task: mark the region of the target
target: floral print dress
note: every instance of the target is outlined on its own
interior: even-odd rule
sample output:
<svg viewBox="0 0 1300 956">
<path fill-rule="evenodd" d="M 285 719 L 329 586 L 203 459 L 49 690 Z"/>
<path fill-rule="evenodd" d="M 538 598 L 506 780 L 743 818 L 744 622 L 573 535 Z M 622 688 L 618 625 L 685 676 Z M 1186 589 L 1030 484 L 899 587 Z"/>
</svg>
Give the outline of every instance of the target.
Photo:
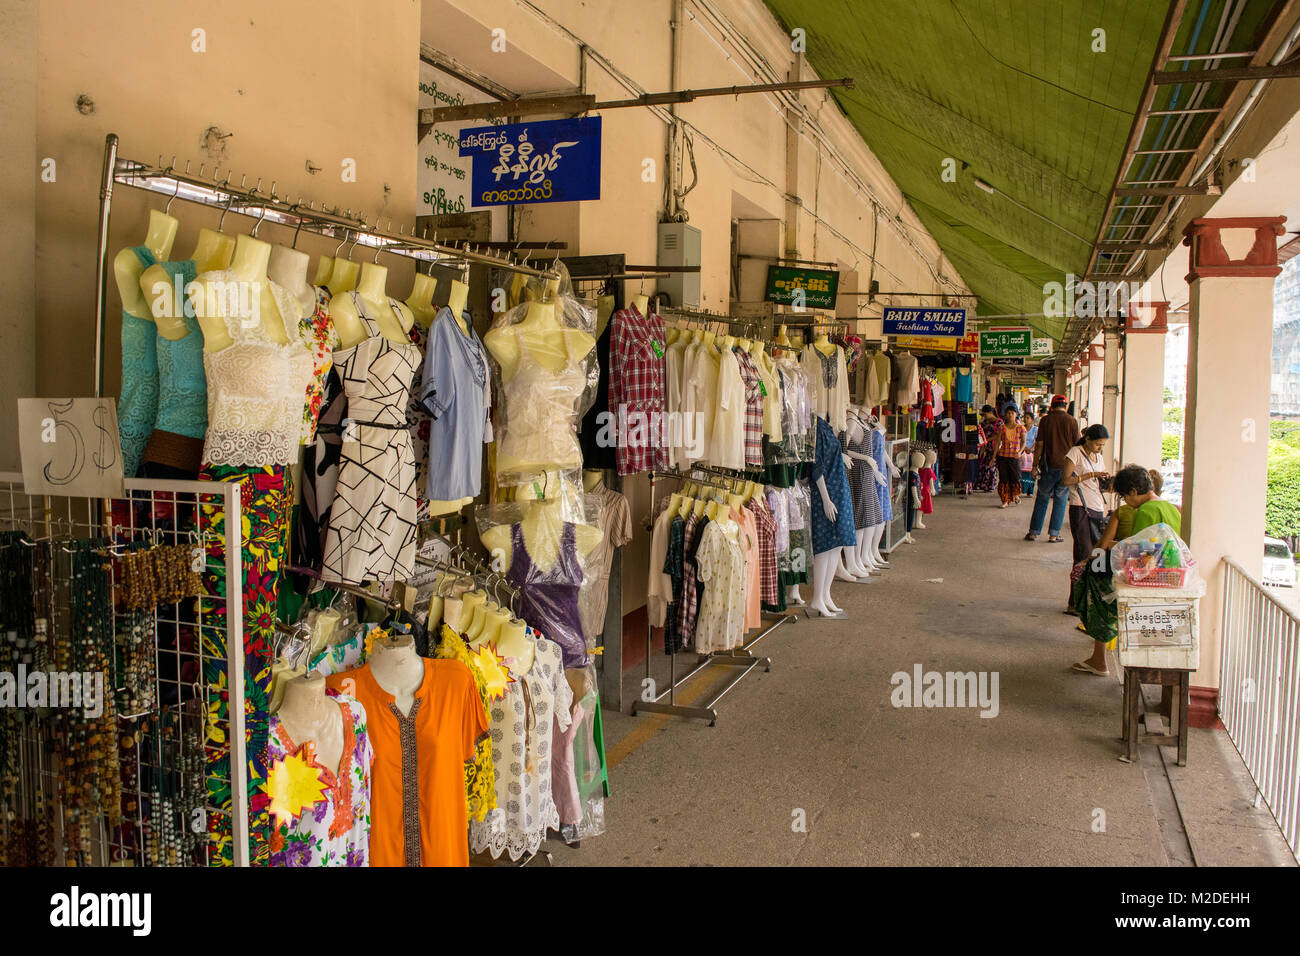
<svg viewBox="0 0 1300 956">
<path fill-rule="evenodd" d="M 271 805 L 275 816 L 270 841 L 270 865 L 292 867 L 366 867 L 369 842 L 372 748 L 366 728 L 366 715 L 363 706 L 355 698 L 331 693 L 329 697 L 341 710 L 344 742 L 338 774 L 318 762 L 312 742 L 296 744 L 274 714 L 270 719 L 269 782 L 272 792 Z"/>
</svg>

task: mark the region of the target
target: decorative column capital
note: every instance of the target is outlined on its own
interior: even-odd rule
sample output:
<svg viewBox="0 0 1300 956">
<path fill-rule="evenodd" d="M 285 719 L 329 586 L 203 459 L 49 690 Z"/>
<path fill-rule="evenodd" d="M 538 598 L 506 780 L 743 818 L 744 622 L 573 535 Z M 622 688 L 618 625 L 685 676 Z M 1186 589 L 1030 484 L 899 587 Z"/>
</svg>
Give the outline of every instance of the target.
<svg viewBox="0 0 1300 956">
<path fill-rule="evenodd" d="M 1284 234 L 1285 216 L 1271 217 L 1213 218 L 1195 218 L 1185 227 L 1183 244 L 1190 247 L 1188 282 L 1207 277 L 1275 277 L 1282 271 L 1277 262 L 1276 237 Z"/>
<path fill-rule="evenodd" d="M 1090 343 L 1086 355 L 1088 362 L 1100 362 L 1104 361 L 1104 344 Z"/>
<path fill-rule="evenodd" d="M 1166 301 L 1152 302 L 1130 302 L 1125 321 L 1124 330 L 1126 334 L 1144 333 L 1151 334 L 1164 334 L 1168 328 L 1168 311 L 1170 303 Z"/>
</svg>

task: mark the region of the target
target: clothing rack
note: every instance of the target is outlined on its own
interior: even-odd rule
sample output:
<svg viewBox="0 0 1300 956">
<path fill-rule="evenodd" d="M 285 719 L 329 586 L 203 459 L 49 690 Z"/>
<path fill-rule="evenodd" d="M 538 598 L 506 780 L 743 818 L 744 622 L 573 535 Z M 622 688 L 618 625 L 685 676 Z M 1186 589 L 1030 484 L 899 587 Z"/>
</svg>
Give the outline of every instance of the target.
<svg viewBox="0 0 1300 956">
<path fill-rule="evenodd" d="M 679 679 L 676 670 L 676 652 L 669 654 L 670 675 L 668 688 L 649 699 L 636 699 L 630 712 L 634 716 L 640 712 L 657 713 L 686 718 L 708 719 L 710 727 L 716 726 L 718 702 L 760 664 L 770 673 L 771 665 L 770 658 L 755 657 L 748 652 L 748 648 L 775 629 L 794 617 L 783 614 L 780 619 L 742 647 L 701 656 L 699 662 Z M 674 698 L 677 689 L 708 668 L 711 663 L 740 668 L 710 700 L 701 706 L 678 704 Z M 655 516 L 655 483 L 657 479 L 693 480 L 689 474 L 676 471 L 647 471 L 650 487 L 650 514 L 652 521 Z M 649 693 L 655 687 L 650 671 L 653 648 L 653 628 L 647 620 L 645 677 L 650 683 L 644 685 Z"/>
<path fill-rule="evenodd" d="M 102 391 L 107 282 L 107 248 L 113 190 L 117 183 L 215 208 L 269 221 L 295 228 L 295 244 L 299 231 L 341 240 L 339 248 L 352 238 L 348 259 L 358 244 L 374 249 L 374 262 L 381 252 L 406 258 L 434 265 L 461 265 L 466 271 L 472 263 L 551 280 L 560 278 L 556 270 L 530 267 L 491 246 L 478 247 L 466 241 L 456 245 L 437 242 L 436 230 L 432 240 L 400 225 L 398 234 L 391 233 L 392 219 L 387 220 L 387 229 L 380 229 L 377 215 L 372 226 L 362 213 L 304 201 L 300 195 L 294 203 L 276 193 L 276 180 L 272 180 L 269 192 L 263 190 L 261 176 L 251 188 L 244 173 L 237 185 L 233 184 L 231 170 L 221 179 L 219 163 L 206 175 L 207 163 L 201 163 L 197 173 L 190 172 L 191 160 L 179 170 L 175 156 L 166 166 L 160 154 L 157 165 L 118 157 L 118 135 L 110 133 L 106 138 L 100 197 L 100 217 L 97 253 L 97 284 L 94 394 L 97 398 Z"/>
<path fill-rule="evenodd" d="M 307 567 L 295 565 L 285 565 L 285 571 L 300 574 L 320 582 L 324 586 L 385 607 L 389 611 L 401 610 L 403 606 L 401 602 L 392 598 L 385 598 L 363 588 L 348 584 L 339 582 L 326 581 L 319 572 Z"/>
</svg>

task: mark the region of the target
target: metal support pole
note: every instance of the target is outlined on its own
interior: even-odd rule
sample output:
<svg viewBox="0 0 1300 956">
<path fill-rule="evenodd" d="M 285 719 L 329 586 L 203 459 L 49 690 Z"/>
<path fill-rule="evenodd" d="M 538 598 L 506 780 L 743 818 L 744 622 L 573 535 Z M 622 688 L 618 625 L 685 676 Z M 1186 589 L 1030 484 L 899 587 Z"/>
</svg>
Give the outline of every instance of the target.
<svg viewBox="0 0 1300 956">
<path fill-rule="evenodd" d="M 104 359 L 107 271 L 107 247 L 111 204 L 118 145 L 118 135 L 110 133 L 106 138 L 100 193 L 100 213 L 96 263 L 96 304 L 93 397 L 101 398 L 103 385 L 103 363 Z"/>
</svg>

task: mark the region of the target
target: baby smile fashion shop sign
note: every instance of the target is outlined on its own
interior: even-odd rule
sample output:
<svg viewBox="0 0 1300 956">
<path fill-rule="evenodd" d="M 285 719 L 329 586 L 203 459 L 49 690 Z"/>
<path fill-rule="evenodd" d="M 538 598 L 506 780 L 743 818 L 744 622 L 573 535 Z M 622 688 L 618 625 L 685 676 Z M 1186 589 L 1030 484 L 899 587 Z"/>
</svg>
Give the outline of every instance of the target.
<svg viewBox="0 0 1300 956">
<path fill-rule="evenodd" d="M 469 128 L 460 132 L 459 155 L 472 161 L 471 205 L 479 206 L 591 200 L 600 198 L 601 117 L 593 117 Z"/>
<path fill-rule="evenodd" d="M 966 309 L 957 308 L 911 308 L 885 307 L 883 315 L 883 334 L 893 336 L 939 337 L 961 339 L 965 334 Z"/>
</svg>

